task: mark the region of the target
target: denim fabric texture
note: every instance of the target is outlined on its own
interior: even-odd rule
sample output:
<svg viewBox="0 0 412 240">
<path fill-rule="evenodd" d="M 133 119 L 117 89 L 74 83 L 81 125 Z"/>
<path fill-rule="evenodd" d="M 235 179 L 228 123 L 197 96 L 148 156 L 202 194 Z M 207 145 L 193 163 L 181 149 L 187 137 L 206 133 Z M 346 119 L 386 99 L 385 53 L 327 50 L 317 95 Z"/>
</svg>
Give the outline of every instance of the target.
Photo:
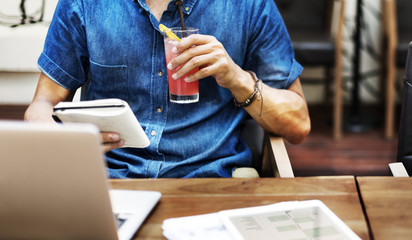
<svg viewBox="0 0 412 240">
<path fill-rule="evenodd" d="M 38 59 L 38 67 L 51 79 L 65 88 L 74 91 L 89 80 L 90 84 L 87 90 L 87 99 L 119 98 L 128 102 L 150 140 L 150 146 L 144 149 L 122 148 L 114 150 L 106 154 L 110 178 L 147 178 L 168 177 L 172 178 L 193 177 L 230 177 L 234 168 L 251 166 L 251 152 L 240 138 L 240 125 L 247 115 L 244 109 L 235 107 L 230 91 L 217 85 L 216 81 L 211 77 L 199 80 L 200 98 L 199 103 L 185 104 L 170 103 L 168 97 L 168 85 L 163 36 L 158 28 L 159 23 L 151 13 L 144 0 L 59 0 L 45 43 L 44 50 Z M 273 1 L 263 0 L 183 0 L 185 26 L 199 28 L 200 34 L 212 35 L 218 39 L 235 62 L 244 69 L 254 71 L 261 80 L 270 86 L 281 89 L 288 88 L 301 73 L 303 67 L 295 61 L 292 45 L 282 19 Z M 170 27 L 180 27 L 178 8 L 173 0 L 163 14 L 160 23 Z"/>
</svg>

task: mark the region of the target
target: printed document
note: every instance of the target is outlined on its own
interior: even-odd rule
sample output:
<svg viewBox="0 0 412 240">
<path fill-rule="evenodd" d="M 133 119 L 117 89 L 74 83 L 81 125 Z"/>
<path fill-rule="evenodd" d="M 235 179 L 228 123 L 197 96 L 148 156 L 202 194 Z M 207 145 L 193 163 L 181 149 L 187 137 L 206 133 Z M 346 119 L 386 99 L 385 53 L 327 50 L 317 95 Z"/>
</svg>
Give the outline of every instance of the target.
<svg viewBox="0 0 412 240">
<path fill-rule="evenodd" d="M 320 240 L 360 240 L 360 238 L 324 204 L 318 200 L 308 200 L 306 201 L 299 201 L 283 202 L 270 205 L 230 210 L 226 210 L 216 213 L 188 217 L 169 219 L 165 220 L 163 224 L 164 236 L 171 240 L 190 239 L 208 239 L 261 240 L 271 239 L 272 240 L 309 240 L 313 239 Z"/>
</svg>

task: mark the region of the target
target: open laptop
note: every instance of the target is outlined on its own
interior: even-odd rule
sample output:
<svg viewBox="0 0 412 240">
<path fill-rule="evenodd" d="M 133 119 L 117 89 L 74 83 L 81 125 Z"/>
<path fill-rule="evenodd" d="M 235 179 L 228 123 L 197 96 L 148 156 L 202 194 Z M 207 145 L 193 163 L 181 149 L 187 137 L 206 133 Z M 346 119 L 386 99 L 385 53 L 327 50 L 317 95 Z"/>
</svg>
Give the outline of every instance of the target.
<svg viewBox="0 0 412 240">
<path fill-rule="evenodd" d="M 11 121 L 0 121 L 0 239 L 130 239 L 159 200 L 161 195 L 159 192 L 122 190 L 109 190 L 109 187 L 99 132 L 95 126 L 84 124 L 71 124 L 59 125 L 33 124 Z"/>
</svg>

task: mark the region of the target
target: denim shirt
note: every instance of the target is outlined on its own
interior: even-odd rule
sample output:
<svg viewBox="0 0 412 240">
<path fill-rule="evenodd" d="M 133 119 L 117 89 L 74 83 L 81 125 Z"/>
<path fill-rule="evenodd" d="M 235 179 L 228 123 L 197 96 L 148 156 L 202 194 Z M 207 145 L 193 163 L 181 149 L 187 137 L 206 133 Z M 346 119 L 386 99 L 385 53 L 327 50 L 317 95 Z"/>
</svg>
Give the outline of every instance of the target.
<svg viewBox="0 0 412 240">
<path fill-rule="evenodd" d="M 119 98 L 128 102 L 150 140 L 150 146 L 142 149 L 134 148 L 121 148 L 113 150 L 106 154 L 109 176 L 113 178 L 202 177 L 230 177 L 234 168 L 251 166 L 251 154 L 245 143 L 240 139 L 240 126 L 247 114 L 244 109 L 235 107 L 230 91 L 219 86 L 212 76 L 199 81 L 200 99 L 198 103 L 186 104 L 169 103 L 167 72 L 165 58 L 163 36 L 158 28 L 159 23 L 143 0 L 59 0 L 45 43 L 44 50 L 38 59 L 38 65 L 42 72 L 64 88 L 73 91 L 80 87 L 89 80 L 90 84 L 87 90 L 87 99 Z M 288 88 L 301 73 L 302 67 L 295 61 L 292 46 L 286 29 L 273 0 L 184 0 L 183 7 L 185 26 L 199 28 L 200 34 L 212 35 L 221 42 L 235 63 L 244 69 L 253 71 L 265 83 L 276 88 L 283 89 Z M 170 28 L 180 26 L 178 7 L 172 0 L 159 21 Z"/>
</svg>

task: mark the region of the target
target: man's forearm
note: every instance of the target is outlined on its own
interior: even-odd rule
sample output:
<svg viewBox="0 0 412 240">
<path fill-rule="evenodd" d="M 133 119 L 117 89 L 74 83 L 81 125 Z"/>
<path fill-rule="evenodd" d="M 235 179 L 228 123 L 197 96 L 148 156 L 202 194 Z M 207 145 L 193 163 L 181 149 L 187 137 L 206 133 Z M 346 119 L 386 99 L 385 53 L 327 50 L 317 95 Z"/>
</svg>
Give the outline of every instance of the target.
<svg viewBox="0 0 412 240">
<path fill-rule="evenodd" d="M 46 122 L 53 122 L 52 114 L 53 112 L 53 108 L 58 102 L 66 100 L 71 95 L 70 91 L 64 88 L 53 81 L 42 73 L 40 76 L 36 91 L 32 102 L 29 106 L 25 113 L 24 119 L 27 121 Z"/>
<path fill-rule="evenodd" d="M 275 89 L 268 86 L 261 82 L 259 82 L 260 91 L 257 97 L 250 106 L 244 108 L 264 129 L 271 133 L 279 135 L 283 137 L 288 141 L 295 144 L 302 142 L 305 137 L 310 133 L 310 120 L 306 102 L 301 89 L 299 79 L 297 79 L 295 85 L 288 90 L 282 89 Z"/>
</svg>

